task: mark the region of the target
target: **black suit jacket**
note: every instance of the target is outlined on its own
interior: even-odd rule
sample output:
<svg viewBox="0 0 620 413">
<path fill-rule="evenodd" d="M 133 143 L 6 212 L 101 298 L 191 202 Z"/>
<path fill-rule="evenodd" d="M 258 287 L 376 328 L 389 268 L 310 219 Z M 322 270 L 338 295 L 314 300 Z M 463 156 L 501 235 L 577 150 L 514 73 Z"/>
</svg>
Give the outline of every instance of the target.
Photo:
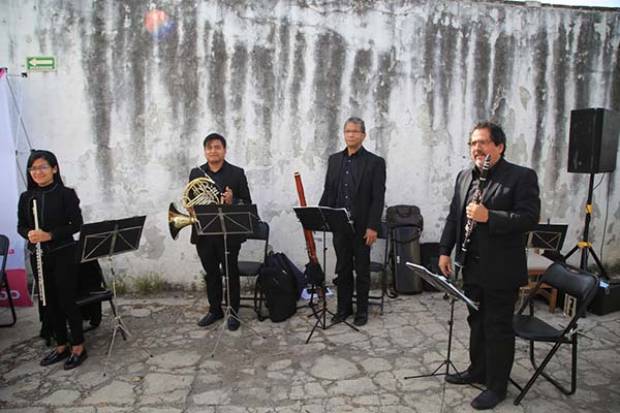
<svg viewBox="0 0 620 413">
<path fill-rule="evenodd" d="M 224 164 L 218 173 L 222 174 L 221 177 L 222 183 L 219 189 L 222 194 L 225 190 L 225 187 L 230 187 L 233 193 L 233 204 L 243 204 L 250 205 L 252 202 L 246 176 L 243 169 L 224 161 Z M 209 174 L 208 164 L 205 163 L 199 167 L 193 168 L 190 173 L 189 181 Z M 244 235 L 232 235 L 227 237 L 229 245 L 243 242 L 247 237 Z M 197 234 L 193 225 L 192 230 L 191 243 L 195 244 L 197 240 Z M 218 179 L 213 180 L 217 182 Z"/>
<path fill-rule="evenodd" d="M 502 159 L 490 171 L 486 189 L 483 194 L 482 203 L 489 211 L 489 219 L 487 223 L 478 223 L 475 229 L 478 233 L 478 249 L 481 267 L 485 269 L 479 281 L 482 286 L 493 289 L 512 289 L 527 284 L 526 233 L 534 228 L 539 219 L 540 209 L 539 187 L 536 173 L 531 169 L 516 165 Z M 462 239 L 464 229 L 463 214 L 467 193 L 472 181 L 472 169 L 468 168 L 458 174 L 448 217 L 440 241 L 440 254 L 448 256 L 455 245 L 459 254 Z"/>
<path fill-rule="evenodd" d="M 354 225 L 357 234 L 364 235 L 367 228 L 379 231 L 384 204 L 386 173 L 386 168 L 384 159 L 366 150 L 362 147 L 359 154 L 359 166 L 355 171 L 355 186 L 353 191 L 352 208 L 351 212 L 354 218 Z M 345 152 L 341 151 L 330 156 L 328 163 L 328 167 L 324 186 L 324 190 L 319 203 L 319 206 L 338 207 L 337 203 L 340 177 Z"/>
</svg>

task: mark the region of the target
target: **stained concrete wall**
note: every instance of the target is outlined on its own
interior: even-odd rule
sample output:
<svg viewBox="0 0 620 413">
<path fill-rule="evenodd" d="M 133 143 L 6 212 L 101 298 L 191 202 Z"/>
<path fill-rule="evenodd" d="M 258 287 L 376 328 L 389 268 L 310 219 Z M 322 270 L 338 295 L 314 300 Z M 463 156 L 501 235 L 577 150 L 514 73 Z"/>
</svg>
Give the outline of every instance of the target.
<svg viewBox="0 0 620 413">
<path fill-rule="evenodd" d="M 34 146 L 51 148 L 59 155 L 65 180 L 78 189 L 87 221 L 146 214 L 148 218 L 140 252 L 116 258 L 115 264 L 137 274 L 156 271 L 175 283 L 197 280 L 200 267 L 186 232 L 175 242 L 167 234 L 166 211 L 169 201 L 178 200 L 190 169 L 203 161 L 201 140 L 210 130 L 222 131 L 229 139 L 228 160 L 245 167 L 254 200 L 262 218 L 271 224 L 273 249 L 285 251 L 301 264 L 305 259 L 303 236 L 291 209 L 297 204 L 292 172 L 301 171 L 310 205 L 319 201 L 328 154 L 343 148 L 342 123 L 350 114 L 365 118 L 369 129 L 366 147 L 387 159 L 387 204 L 408 203 L 419 205 L 426 221 L 422 241 L 438 241 L 457 171 L 468 165 L 466 140 L 473 121 L 491 117 L 503 124 L 508 136 L 507 159 L 533 167 L 538 172 L 542 191 L 542 220 L 571 223 L 566 246 L 574 245 L 582 229 L 588 175 L 567 173 L 569 110 L 586 107 L 620 108 L 620 13 L 616 10 L 545 7 L 499 2 L 443 1 L 199 1 L 189 2 L 21 0 L 2 0 L 0 36 L 0 63 L 14 72 L 22 71 L 27 55 L 56 55 L 59 69 L 50 73 L 33 73 L 20 83 L 24 118 Z M 598 174 L 591 237 L 597 250 L 603 245 L 605 262 L 620 260 L 620 240 L 617 227 L 620 214 L 619 174 Z M 153 30 L 157 9 L 166 13 L 159 31 Z"/>
</svg>

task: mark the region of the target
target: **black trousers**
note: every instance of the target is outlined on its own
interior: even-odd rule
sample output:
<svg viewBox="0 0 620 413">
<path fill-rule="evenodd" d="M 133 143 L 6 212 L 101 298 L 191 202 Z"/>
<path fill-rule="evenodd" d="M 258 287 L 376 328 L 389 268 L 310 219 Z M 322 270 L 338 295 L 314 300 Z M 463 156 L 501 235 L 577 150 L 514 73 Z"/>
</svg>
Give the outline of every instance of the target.
<svg viewBox="0 0 620 413">
<path fill-rule="evenodd" d="M 43 311 L 43 321 L 51 324 L 54 338 L 58 345 L 63 345 L 69 342 L 73 346 L 82 344 L 84 339 L 81 314 L 76 303 L 78 284 L 78 267 L 75 257 L 75 246 L 69 246 L 48 254 L 43 253 L 43 267 L 46 303 L 46 307 L 41 307 Z M 32 268 L 36 273 L 36 257 L 33 253 L 31 257 Z M 70 331 L 70 341 L 67 328 L 68 323 Z"/>
<path fill-rule="evenodd" d="M 368 312 L 368 299 L 370 283 L 370 247 L 365 245 L 365 241 L 361 235 L 345 235 L 338 233 L 334 233 L 333 238 L 333 242 L 337 258 L 336 271 L 338 277 L 337 290 L 338 312 L 352 312 L 352 301 L 354 289 L 356 291 L 357 297 L 357 312 Z M 357 274 L 354 280 L 353 271 Z"/>
<path fill-rule="evenodd" d="M 199 236 L 197 240 L 196 247 L 199 256 L 203 267 L 206 273 L 205 279 L 207 287 L 207 295 L 210 307 L 210 312 L 217 315 L 223 314 L 222 307 L 223 292 L 222 277 L 226 269 L 225 258 L 226 260 L 224 241 L 222 237 Z M 238 264 L 238 259 L 240 248 L 240 242 L 228 242 L 228 287 L 230 291 L 230 304 L 235 313 L 238 313 L 240 302 L 240 282 Z"/>
<path fill-rule="evenodd" d="M 475 265 L 468 265 L 465 275 L 464 293 L 474 301 L 479 303 L 479 311 L 469 310 L 468 322 L 470 329 L 470 365 L 468 369 L 471 374 L 484 379 L 487 388 L 499 394 L 506 394 L 507 387 L 514 359 L 515 345 L 515 336 L 513 328 L 513 319 L 514 307 L 518 297 L 518 290 L 504 290 L 488 289 L 478 284 L 468 283 L 468 271 L 481 271 Z"/>
</svg>

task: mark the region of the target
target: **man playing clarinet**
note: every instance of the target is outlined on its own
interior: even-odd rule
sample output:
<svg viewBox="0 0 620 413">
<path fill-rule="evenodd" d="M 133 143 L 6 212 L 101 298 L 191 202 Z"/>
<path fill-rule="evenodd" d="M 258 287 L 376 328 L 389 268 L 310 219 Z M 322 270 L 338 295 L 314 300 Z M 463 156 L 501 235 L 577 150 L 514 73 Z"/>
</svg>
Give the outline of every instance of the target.
<svg viewBox="0 0 620 413">
<path fill-rule="evenodd" d="M 478 410 L 491 409 L 506 398 L 507 385 L 514 358 L 515 337 L 512 325 L 513 312 L 519 288 L 527 283 L 526 232 L 534 228 L 539 219 L 540 207 L 539 191 L 536 173 L 531 169 L 513 164 L 505 160 L 506 138 L 502 128 L 496 124 L 486 121 L 475 125 L 469 138 L 470 155 L 474 165 L 458 173 L 454 193 L 440 242 L 439 268 L 444 275 L 450 276 L 453 272 L 450 256 L 452 249 L 456 246 L 457 263 L 463 264 L 464 291 L 468 297 L 479 304 L 479 311 L 469 310 L 468 323 L 470 327 L 470 364 L 466 372 L 447 375 L 446 381 L 453 384 L 466 384 L 477 383 L 485 385 L 486 389 L 471 401 L 471 406 Z M 490 164 L 480 202 L 474 202 L 486 155 L 490 155 Z M 466 225 L 474 228 L 466 239 Z"/>
</svg>

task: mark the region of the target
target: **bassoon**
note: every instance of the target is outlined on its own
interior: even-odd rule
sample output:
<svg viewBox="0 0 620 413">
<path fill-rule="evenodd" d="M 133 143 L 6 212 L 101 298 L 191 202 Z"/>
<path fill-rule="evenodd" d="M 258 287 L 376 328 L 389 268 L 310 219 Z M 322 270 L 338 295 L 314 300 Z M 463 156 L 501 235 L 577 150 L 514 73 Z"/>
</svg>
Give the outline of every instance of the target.
<svg viewBox="0 0 620 413">
<path fill-rule="evenodd" d="M 315 243 L 312 230 L 304 229 L 304 235 L 309 259 L 309 263 L 306 267 L 306 272 L 309 279 L 313 284 L 321 284 L 324 280 L 324 274 L 320 266 L 317 256 Z M 307 206 L 302 180 L 299 172 L 295 172 L 294 177 L 299 200 L 300 206 L 305 207 Z"/>
</svg>

